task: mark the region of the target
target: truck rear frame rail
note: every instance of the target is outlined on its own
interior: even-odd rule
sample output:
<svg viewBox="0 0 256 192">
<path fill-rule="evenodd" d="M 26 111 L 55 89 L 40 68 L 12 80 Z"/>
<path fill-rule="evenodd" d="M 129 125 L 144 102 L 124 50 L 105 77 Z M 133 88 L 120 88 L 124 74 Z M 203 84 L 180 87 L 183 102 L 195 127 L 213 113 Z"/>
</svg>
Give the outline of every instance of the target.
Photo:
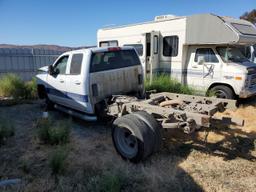
<svg viewBox="0 0 256 192">
<path fill-rule="evenodd" d="M 197 128 L 204 127 L 210 127 L 218 121 L 219 123 L 223 120 L 220 118 L 215 118 L 214 115 L 218 112 L 222 112 L 226 109 L 236 109 L 236 101 L 232 100 L 223 99 L 206 97 L 178 94 L 163 92 L 164 93 L 151 94 L 149 99 L 145 100 L 137 99 L 136 97 L 132 97 L 120 95 L 113 96 L 112 100 L 112 104 L 108 106 L 108 115 L 119 117 L 123 116 L 127 114 L 131 114 L 140 111 L 144 111 L 150 114 L 161 124 L 163 128 L 168 129 L 173 129 L 182 128 L 185 133 L 190 133 L 194 132 Z M 243 125 L 243 120 L 231 119 L 224 118 L 223 121 L 226 124 L 234 124 Z"/>
</svg>

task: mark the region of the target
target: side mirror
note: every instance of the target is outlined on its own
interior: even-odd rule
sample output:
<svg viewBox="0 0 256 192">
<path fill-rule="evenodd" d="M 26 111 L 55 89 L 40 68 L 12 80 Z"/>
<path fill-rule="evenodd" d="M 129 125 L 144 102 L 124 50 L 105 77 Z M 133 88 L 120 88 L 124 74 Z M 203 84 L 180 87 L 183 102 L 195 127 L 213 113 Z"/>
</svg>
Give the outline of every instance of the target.
<svg viewBox="0 0 256 192">
<path fill-rule="evenodd" d="M 52 65 L 49 65 L 48 69 L 48 73 L 51 75 L 53 75 L 54 72 L 53 67 Z"/>
<path fill-rule="evenodd" d="M 54 75 L 58 75 L 60 72 L 60 71 L 57 67 L 54 72 Z"/>
<path fill-rule="evenodd" d="M 48 69 L 48 73 L 51 75 L 55 74 L 54 73 L 53 66 L 51 65 L 49 65 Z"/>
<path fill-rule="evenodd" d="M 198 65 L 203 65 L 205 63 L 205 59 L 204 56 L 198 56 Z"/>
</svg>

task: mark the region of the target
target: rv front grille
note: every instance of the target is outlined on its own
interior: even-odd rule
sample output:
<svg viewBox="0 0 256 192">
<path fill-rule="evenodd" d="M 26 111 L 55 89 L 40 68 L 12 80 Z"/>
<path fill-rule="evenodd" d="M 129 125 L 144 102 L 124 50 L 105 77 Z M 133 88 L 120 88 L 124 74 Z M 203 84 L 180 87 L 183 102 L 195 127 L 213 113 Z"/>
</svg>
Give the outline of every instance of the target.
<svg viewBox="0 0 256 192">
<path fill-rule="evenodd" d="M 250 82 L 251 86 L 252 86 L 256 84 L 256 74 L 255 74 L 253 76 L 252 74 L 251 80 L 251 84 Z"/>
</svg>

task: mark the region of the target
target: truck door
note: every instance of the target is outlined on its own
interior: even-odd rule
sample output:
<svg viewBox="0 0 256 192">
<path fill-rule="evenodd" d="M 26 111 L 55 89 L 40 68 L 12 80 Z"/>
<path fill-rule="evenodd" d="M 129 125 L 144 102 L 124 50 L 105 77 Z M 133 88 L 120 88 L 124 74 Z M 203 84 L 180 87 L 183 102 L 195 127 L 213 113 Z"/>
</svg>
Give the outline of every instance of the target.
<svg viewBox="0 0 256 192">
<path fill-rule="evenodd" d="M 47 83 L 48 83 L 47 87 L 47 91 L 49 99 L 55 103 L 63 105 L 66 105 L 68 102 L 68 100 L 66 96 L 66 74 L 67 66 L 69 59 L 69 55 L 65 55 L 61 57 L 54 63 L 52 73 L 47 76 Z"/>
<path fill-rule="evenodd" d="M 198 47 L 192 46 L 189 48 L 189 52 L 188 56 L 189 58 L 188 62 L 187 75 L 187 81 L 190 86 L 192 86 L 197 89 L 202 89 L 200 90 L 206 91 L 211 84 L 215 81 L 220 79 L 221 77 L 221 65 L 215 53 L 215 50 L 209 47 Z"/>
<path fill-rule="evenodd" d="M 66 79 L 67 81 L 67 87 L 68 93 L 67 91 L 67 96 L 70 100 L 68 107 L 84 112 L 87 112 L 88 96 L 86 93 L 86 83 L 89 83 L 84 80 L 85 78 L 85 74 L 81 71 L 85 71 L 83 65 L 84 60 L 84 56 L 83 52 L 79 53 L 79 52 L 72 54 L 70 63 L 68 66 L 68 74 Z"/>
<path fill-rule="evenodd" d="M 159 60 L 159 36 L 160 32 L 158 31 L 153 31 L 150 33 L 146 33 L 146 50 L 145 48 L 146 55 L 145 72 L 147 77 L 152 78 L 154 72 L 157 72 Z"/>
</svg>

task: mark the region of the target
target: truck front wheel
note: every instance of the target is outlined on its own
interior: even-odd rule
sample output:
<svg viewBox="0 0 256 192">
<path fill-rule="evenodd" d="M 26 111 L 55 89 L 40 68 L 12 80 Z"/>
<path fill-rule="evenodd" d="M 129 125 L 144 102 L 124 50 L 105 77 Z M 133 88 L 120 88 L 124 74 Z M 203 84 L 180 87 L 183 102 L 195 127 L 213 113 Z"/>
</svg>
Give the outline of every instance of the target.
<svg viewBox="0 0 256 192">
<path fill-rule="evenodd" d="M 230 99 L 235 99 L 235 95 L 233 91 L 230 87 L 223 85 L 220 85 L 213 87 L 211 90 L 213 93 L 217 98 Z"/>
<path fill-rule="evenodd" d="M 145 159 L 154 152 L 154 140 L 155 135 L 151 128 L 148 125 L 133 114 L 129 114 L 127 115 L 126 115 L 116 119 L 113 124 L 112 133 L 112 137 L 115 148 L 118 153 L 125 159 L 130 161 L 134 163 L 137 163 Z"/>
</svg>

